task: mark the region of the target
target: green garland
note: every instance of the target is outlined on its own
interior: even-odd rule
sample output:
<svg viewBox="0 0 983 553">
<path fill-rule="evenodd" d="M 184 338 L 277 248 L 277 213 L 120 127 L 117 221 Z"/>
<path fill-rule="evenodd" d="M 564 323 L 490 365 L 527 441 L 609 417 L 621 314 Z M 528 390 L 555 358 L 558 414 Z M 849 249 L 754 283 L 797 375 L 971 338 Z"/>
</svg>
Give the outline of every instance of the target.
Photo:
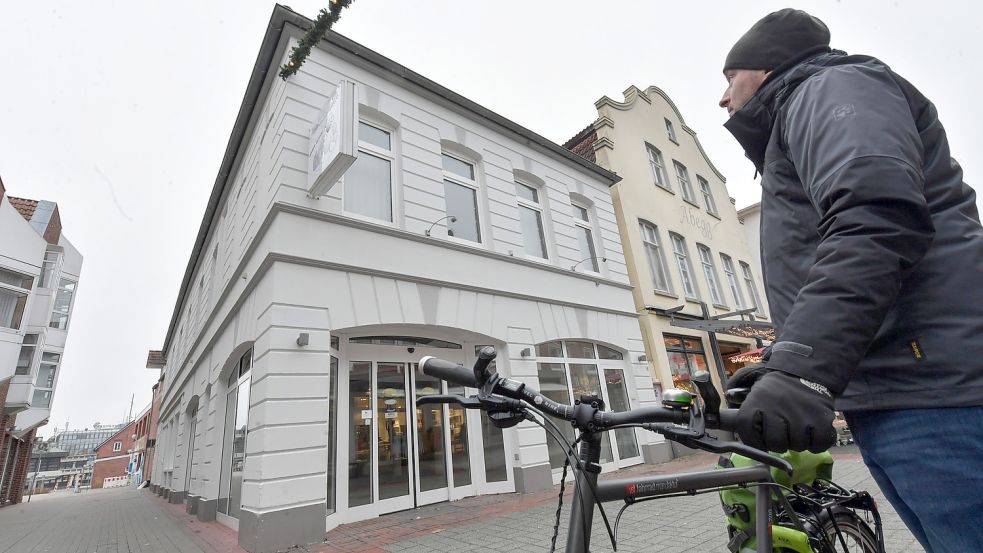
<svg viewBox="0 0 983 553">
<path fill-rule="evenodd" d="M 298 71 L 312 50 L 325 35 L 332 26 L 340 17 L 340 12 L 351 4 L 353 0 L 331 0 L 330 4 L 328 9 L 321 9 L 314 24 L 296 46 L 291 49 L 290 60 L 280 68 L 279 75 L 283 81 Z"/>
</svg>

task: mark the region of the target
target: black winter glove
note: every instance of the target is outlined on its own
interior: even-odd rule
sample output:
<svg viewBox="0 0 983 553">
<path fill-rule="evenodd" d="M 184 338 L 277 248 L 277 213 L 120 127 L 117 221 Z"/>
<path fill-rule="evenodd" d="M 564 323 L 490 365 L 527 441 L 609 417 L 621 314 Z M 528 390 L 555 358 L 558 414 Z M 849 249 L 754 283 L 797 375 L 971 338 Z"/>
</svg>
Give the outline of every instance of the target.
<svg viewBox="0 0 983 553">
<path fill-rule="evenodd" d="M 753 365 L 740 369 L 728 380 L 728 389 L 751 388 L 739 410 L 737 432 L 743 442 L 758 449 L 777 452 L 808 450 L 817 453 L 827 450 L 834 444 L 836 435 L 832 423 L 834 419 L 833 398 L 828 389 L 824 386 L 787 373 L 760 365 Z"/>
</svg>

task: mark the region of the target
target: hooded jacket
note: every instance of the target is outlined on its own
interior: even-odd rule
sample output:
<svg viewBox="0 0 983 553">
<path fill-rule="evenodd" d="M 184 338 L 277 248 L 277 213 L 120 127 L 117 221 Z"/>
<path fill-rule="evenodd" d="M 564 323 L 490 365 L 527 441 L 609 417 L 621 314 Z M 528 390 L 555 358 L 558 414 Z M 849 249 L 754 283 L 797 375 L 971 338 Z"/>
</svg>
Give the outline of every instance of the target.
<svg viewBox="0 0 983 553">
<path fill-rule="evenodd" d="M 877 59 L 832 51 L 777 69 L 725 126 L 738 140 L 762 176 L 761 255 L 766 289 L 777 337 L 766 365 L 825 385 L 836 393 L 838 410 L 887 409 L 983 405 L 983 235 L 973 190 L 963 182 L 961 167 L 951 158 L 945 133 L 934 106 L 915 88 Z"/>
</svg>

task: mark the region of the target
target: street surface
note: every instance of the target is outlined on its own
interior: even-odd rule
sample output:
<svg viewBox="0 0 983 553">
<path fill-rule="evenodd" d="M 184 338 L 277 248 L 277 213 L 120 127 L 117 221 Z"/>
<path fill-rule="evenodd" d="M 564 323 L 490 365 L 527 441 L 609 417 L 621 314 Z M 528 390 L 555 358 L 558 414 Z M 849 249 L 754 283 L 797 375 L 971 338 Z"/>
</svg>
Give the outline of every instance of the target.
<svg viewBox="0 0 983 553">
<path fill-rule="evenodd" d="M 61 492 L 33 497 L 32 502 L 0 509 L 0 553 L 241 553 L 234 532 L 217 523 L 199 523 L 195 517 L 185 514 L 183 505 L 170 505 L 148 491 L 122 488 L 79 493 Z M 558 489 L 545 492 L 524 495 L 512 494 L 479 497 L 422 507 L 336 528 L 327 535 L 324 543 L 293 550 L 314 553 L 357 553 L 502 552 L 549 551 Z M 618 551 L 680 553 L 727 552 L 724 519 L 715 493 L 643 503 L 625 511 L 618 530 Z M 835 480 L 846 488 L 877 490 L 853 446 L 836 448 Z M 883 519 L 888 553 L 924 553 L 878 491 L 876 495 Z M 708 468 L 717 457 L 702 453 L 660 465 L 645 465 L 621 471 L 639 474 Z M 593 551 L 612 551 L 599 515 L 593 530 Z M 568 488 L 557 547 L 562 552 L 565 539 L 565 521 L 571 501 Z M 606 509 L 613 526 L 620 504 L 609 504 Z"/>
</svg>

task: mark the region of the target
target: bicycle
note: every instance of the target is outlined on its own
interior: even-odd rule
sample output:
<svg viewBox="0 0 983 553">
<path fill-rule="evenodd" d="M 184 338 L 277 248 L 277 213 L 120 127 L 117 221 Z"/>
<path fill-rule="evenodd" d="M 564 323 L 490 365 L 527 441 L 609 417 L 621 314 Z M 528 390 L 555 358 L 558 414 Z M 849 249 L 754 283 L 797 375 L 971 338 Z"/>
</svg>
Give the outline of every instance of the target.
<svg viewBox="0 0 983 553">
<path fill-rule="evenodd" d="M 553 401 L 526 384 L 487 370 L 496 355 L 494 347 L 482 348 L 472 369 L 427 355 L 418 362 L 423 373 L 457 385 L 478 389 L 478 395 L 430 395 L 417 398 L 417 405 L 451 403 L 467 408 L 484 410 L 495 427 L 508 428 L 527 420 L 539 425 L 566 448 L 567 462 L 564 466 L 551 550 L 555 551 L 567 469 L 573 467 L 574 489 L 565 549 L 567 553 L 589 552 L 595 504 L 601 515 L 613 549 L 617 551 L 616 531 L 622 515 L 629 506 L 650 500 L 719 492 L 728 518 L 729 549 L 736 553 L 834 553 L 843 552 L 884 553 L 881 524 L 874 500 L 865 492 L 848 491 L 836 485 L 818 467 L 823 463 L 811 463 L 817 478 L 806 478 L 801 468 L 810 465 L 790 454 L 780 456 L 755 449 L 738 442 L 723 441 L 707 433 L 707 429 L 734 431 L 737 409 L 720 409 L 720 398 L 705 371 L 693 375 L 699 396 L 684 390 L 668 390 L 663 394 L 662 407 L 643 407 L 621 412 L 605 411 L 601 397 L 584 395 L 571 406 Z M 602 431 L 636 427 L 655 432 L 681 445 L 716 453 L 732 453 L 730 460 L 722 458 L 716 469 L 663 475 L 599 480 Z M 570 422 L 580 433 L 573 443 L 569 442 L 551 418 Z M 616 501 L 624 502 L 612 529 L 602 504 Z M 867 511 L 875 521 L 875 532 L 856 511 Z M 800 472 L 796 474 L 794 461 L 799 463 Z M 579 444 L 579 457 L 572 455 Z M 757 540 L 757 536 L 771 536 L 765 540 Z"/>
</svg>

